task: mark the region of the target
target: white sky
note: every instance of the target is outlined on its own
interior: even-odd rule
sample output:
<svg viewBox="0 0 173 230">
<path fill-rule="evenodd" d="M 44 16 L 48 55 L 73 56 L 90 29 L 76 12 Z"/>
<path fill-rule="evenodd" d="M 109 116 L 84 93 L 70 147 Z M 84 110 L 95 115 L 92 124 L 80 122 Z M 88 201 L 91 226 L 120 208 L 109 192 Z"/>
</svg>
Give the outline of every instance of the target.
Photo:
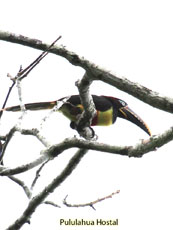
<svg viewBox="0 0 173 230">
<path fill-rule="evenodd" d="M 0 30 L 6 30 L 52 43 L 60 34 L 63 38 L 58 42 L 75 52 L 112 72 L 144 85 L 167 96 L 172 97 L 172 82 L 173 70 L 172 66 L 173 46 L 173 13 L 172 1 L 141 0 L 75 1 L 58 1 L 48 0 L 42 1 L 2 0 L 0 4 Z M 60 210 L 45 205 L 37 209 L 31 220 L 31 226 L 26 225 L 21 229 L 50 229 L 54 230 L 58 229 L 59 218 L 79 218 L 90 219 L 98 217 L 119 219 L 119 229 L 123 230 L 130 229 L 136 230 L 153 229 L 173 229 L 172 214 L 173 198 L 172 177 L 173 173 L 172 160 L 172 143 L 139 159 L 127 158 L 116 155 L 91 151 L 86 155 L 73 173 L 47 200 L 53 200 L 62 206 Z M 83 70 L 68 63 L 65 59 L 49 54 L 35 70 L 23 81 L 23 101 L 28 102 L 47 101 L 57 99 L 67 95 L 76 94 L 75 80 L 82 78 Z M 95 82 L 91 88 L 91 92 L 100 95 L 109 95 L 121 98 L 127 102 L 131 108 L 145 120 L 153 134 L 161 133 L 172 125 L 172 115 L 151 107 L 121 91 L 100 82 Z M 24 68 L 39 55 L 40 51 L 21 46 L 0 41 L 0 74 L 1 86 L 0 103 L 2 104 L 10 83 L 6 73 L 16 74 L 21 64 Z M 4 229 L 16 219 L 22 213 L 28 202 L 21 188 L 6 178 L 0 178 L 1 187 L 0 194 L 0 229 Z M 146 134 L 137 127 L 119 119 L 116 124 L 110 127 L 99 127 L 95 129 L 100 141 L 117 145 L 129 145 L 137 143 L 141 138 L 147 138 Z M 33 138 L 16 135 L 9 146 L 5 160 L 7 166 L 16 166 L 35 158 L 39 156 L 42 146 Z M 59 114 L 54 114 L 45 126 L 44 133 L 51 143 L 55 143 L 75 134 L 69 127 L 69 121 Z M 61 171 L 76 150 L 72 150 L 63 153 L 42 171 L 42 175 L 35 189 L 35 193 L 39 191 Z M 63 198 L 68 194 L 70 203 L 84 203 L 109 194 L 120 188 L 120 194 L 111 199 L 98 204 L 95 211 L 90 208 L 72 209 L 63 207 L 62 202 Z M 17 120 L 19 114 L 8 113 L 4 115 L 1 124 L 1 134 L 5 134 Z M 24 126 L 35 127 L 47 112 L 31 112 L 26 116 Z M 35 173 L 35 169 L 18 177 L 22 179 L 27 179 L 27 185 L 31 183 Z M 18 104 L 17 90 L 15 88 L 10 98 L 8 105 Z"/>
</svg>

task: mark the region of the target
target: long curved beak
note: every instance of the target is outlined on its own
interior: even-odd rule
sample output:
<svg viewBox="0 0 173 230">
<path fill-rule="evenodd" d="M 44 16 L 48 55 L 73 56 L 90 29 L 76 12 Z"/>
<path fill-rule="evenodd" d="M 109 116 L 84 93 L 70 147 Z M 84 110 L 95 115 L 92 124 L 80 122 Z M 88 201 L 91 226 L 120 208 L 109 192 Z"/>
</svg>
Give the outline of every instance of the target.
<svg viewBox="0 0 173 230">
<path fill-rule="evenodd" d="M 131 122 L 133 123 L 142 129 L 149 135 L 151 136 L 151 134 L 150 130 L 144 121 L 134 112 L 127 106 L 123 107 L 119 109 L 118 117 L 120 117 L 126 119 Z"/>
</svg>

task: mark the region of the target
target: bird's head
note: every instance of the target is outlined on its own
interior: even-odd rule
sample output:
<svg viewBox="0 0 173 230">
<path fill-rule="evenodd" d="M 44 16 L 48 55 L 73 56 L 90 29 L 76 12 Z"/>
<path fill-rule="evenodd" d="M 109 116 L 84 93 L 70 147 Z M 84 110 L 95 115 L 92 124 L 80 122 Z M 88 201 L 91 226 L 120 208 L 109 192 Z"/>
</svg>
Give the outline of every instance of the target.
<svg viewBox="0 0 173 230">
<path fill-rule="evenodd" d="M 151 134 L 150 130 L 144 121 L 134 112 L 129 108 L 127 103 L 124 101 L 120 99 L 112 97 L 105 97 L 113 104 L 113 108 L 114 106 L 117 111 L 118 109 L 118 114 L 117 116 L 121 118 L 125 119 L 133 123 L 142 129 L 149 135 L 151 136 Z"/>
</svg>

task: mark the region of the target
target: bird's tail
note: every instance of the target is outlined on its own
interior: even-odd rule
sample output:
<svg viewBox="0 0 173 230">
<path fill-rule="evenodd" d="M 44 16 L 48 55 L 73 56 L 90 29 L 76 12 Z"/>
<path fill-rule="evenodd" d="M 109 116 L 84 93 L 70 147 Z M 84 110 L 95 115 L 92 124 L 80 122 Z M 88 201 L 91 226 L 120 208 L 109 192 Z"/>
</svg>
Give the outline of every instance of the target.
<svg viewBox="0 0 173 230">
<path fill-rule="evenodd" d="M 25 106 L 26 110 L 30 110 L 32 111 L 37 110 L 41 110 L 52 109 L 57 103 L 57 101 L 51 101 L 49 102 L 45 102 L 31 103 L 25 104 Z M 10 111 L 14 112 L 21 111 L 21 109 L 20 105 L 16 105 L 18 106 L 14 106 L 8 107 L 2 110 L 6 111 Z"/>
</svg>

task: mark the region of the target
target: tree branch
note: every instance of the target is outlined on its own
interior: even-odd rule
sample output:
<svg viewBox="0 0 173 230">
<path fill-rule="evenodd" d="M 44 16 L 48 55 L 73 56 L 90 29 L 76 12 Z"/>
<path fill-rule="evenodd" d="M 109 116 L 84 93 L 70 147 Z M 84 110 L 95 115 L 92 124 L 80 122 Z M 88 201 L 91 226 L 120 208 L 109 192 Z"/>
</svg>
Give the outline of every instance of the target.
<svg viewBox="0 0 173 230">
<path fill-rule="evenodd" d="M 45 161 L 39 168 L 36 172 L 36 175 L 31 185 L 31 189 L 32 191 L 35 185 L 38 180 L 39 176 L 40 178 L 40 173 L 43 168 L 50 160 L 51 159 L 49 159 Z"/>
<path fill-rule="evenodd" d="M 49 51 L 61 37 L 60 35 L 52 44 L 48 46 L 48 48 L 41 53 L 32 63 L 23 70 L 20 71 L 18 75 L 20 77 L 20 81 L 21 80 L 27 76 L 32 70 L 32 69 L 36 67 L 36 65 L 38 65 L 43 58 L 48 55 Z"/>
<path fill-rule="evenodd" d="M 91 150 L 93 150 L 110 153 L 114 154 L 118 154 L 123 156 L 134 157 L 141 157 L 145 154 L 151 151 L 155 151 L 157 148 L 161 147 L 166 144 L 172 140 L 173 140 L 173 127 L 172 127 L 166 131 L 162 134 L 155 136 L 150 137 L 148 140 L 143 140 L 141 144 L 141 142 L 134 146 L 112 146 L 108 144 L 105 144 L 97 142 L 90 141 L 74 138 L 68 138 L 66 139 L 62 142 L 56 145 L 54 145 L 49 148 L 45 149 L 45 154 L 50 154 L 51 157 L 55 157 L 61 153 L 65 150 L 70 148 L 75 147 Z"/>
<path fill-rule="evenodd" d="M 87 73 L 86 72 L 81 80 L 76 82 L 76 86 L 77 86 L 79 91 L 82 104 L 84 107 L 86 119 L 88 121 L 90 121 L 89 126 L 91 125 L 91 122 L 95 115 L 96 115 L 96 111 L 94 103 L 91 94 L 90 96 L 89 87 L 90 86 L 92 82 L 89 77 Z"/>
<path fill-rule="evenodd" d="M 97 111 L 96 113 L 95 105 L 93 101 L 92 97 L 89 91 L 89 87 L 92 82 L 88 76 L 88 75 L 86 72 L 81 80 L 76 82 L 76 85 L 78 88 L 81 101 L 82 106 L 83 104 L 84 109 L 83 113 L 81 115 L 78 120 L 76 124 L 77 127 L 76 128 L 80 135 L 86 139 L 91 140 L 95 135 L 94 130 L 90 127 L 91 125 L 92 120 L 96 115 Z"/>
<path fill-rule="evenodd" d="M 4 109 L 6 105 L 11 92 L 15 84 L 15 81 L 13 81 L 11 86 L 9 88 L 4 102 L 0 112 L 0 120 L 1 118 L 3 113 L 3 109 Z"/>
<path fill-rule="evenodd" d="M 80 57 L 76 54 L 67 50 L 62 46 L 55 46 L 49 50 L 49 52 L 63 57 L 68 60 L 71 64 L 82 67 L 84 69 L 85 69 L 91 80 L 100 80 L 117 88 L 133 96 L 150 105 L 154 107 L 168 112 L 173 113 L 173 99 L 163 96 L 158 93 L 151 90 L 137 83 L 132 82 L 128 79 L 119 77 L 97 66 L 91 62 L 86 59 Z M 23 45 L 37 49 L 44 50 L 48 49 L 49 45 L 41 41 L 36 39 L 32 39 L 24 36 L 4 31 L 0 31 L 0 40 L 2 40 Z"/>
<path fill-rule="evenodd" d="M 45 201 L 44 204 L 47 204 L 57 208 L 61 208 L 59 205 L 51 201 Z"/>
<path fill-rule="evenodd" d="M 14 168 L 2 167 L 4 166 L 0 167 L 0 175 L 2 176 L 6 176 L 13 175 L 25 172 L 32 169 L 37 166 L 39 165 L 48 159 L 49 159 L 49 157 L 45 155 L 42 155 L 40 156 L 35 160 L 29 163 L 22 165 L 19 166 Z"/>
<path fill-rule="evenodd" d="M 111 193 L 111 194 L 101 198 L 97 198 L 99 199 L 86 203 L 82 204 L 72 204 L 68 203 L 66 199 L 67 199 L 67 196 L 64 198 L 63 203 L 65 205 L 68 207 L 78 207 L 76 208 L 80 207 L 84 207 L 89 206 L 93 208 L 95 211 L 96 209 L 95 210 L 94 205 L 98 203 L 103 201 L 104 200 L 111 198 L 116 194 L 117 194 L 121 191 L 120 190 L 116 190 L 118 191 Z"/>
<path fill-rule="evenodd" d="M 38 206 L 44 201 L 46 197 L 56 189 L 72 172 L 76 167 L 84 155 L 86 154 L 87 150 L 84 150 L 82 149 L 78 151 L 77 152 L 71 159 L 60 175 L 53 179 L 51 183 L 44 188 L 39 194 L 32 198 L 28 205 L 28 206 L 20 217 L 10 226 L 5 230 L 17 230 L 21 228 L 24 224 L 30 222 L 30 219 L 32 215 L 35 211 Z"/>
<path fill-rule="evenodd" d="M 24 135 L 31 135 L 36 137 L 45 147 L 49 147 L 50 145 L 50 144 L 46 139 L 45 137 L 41 135 L 40 131 L 36 128 L 28 129 L 22 129 L 18 127 L 16 127 L 16 131 L 17 131 Z"/>
<path fill-rule="evenodd" d="M 0 119 L 1 119 L 3 112 L 3 110 L 6 104 L 12 90 L 16 82 L 17 84 L 18 94 L 20 103 L 21 111 L 23 112 L 21 116 L 18 120 L 18 125 L 17 125 L 11 130 L 15 132 L 17 128 L 21 123 L 21 121 L 23 118 L 25 114 L 25 107 L 22 101 L 22 97 L 21 80 L 27 76 L 35 67 L 35 66 L 39 64 L 42 59 L 47 55 L 48 55 L 49 51 L 61 37 L 60 35 L 51 45 L 47 47 L 47 49 L 42 52 L 33 62 L 24 69 L 22 70 L 21 66 L 20 69 L 15 77 L 13 77 L 8 74 L 8 75 L 13 82 L 10 88 L 9 89 L 6 97 L 4 103 L 0 112 Z M 5 152 L 7 146 L 9 142 L 13 135 L 10 135 L 10 132 L 7 136 L 7 139 L 3 146 L 0 140 L 0 164 L 3 164 L 3 159 Z M 37 136 L 37 138 L 41 140 L 44 145 L 48 146 L 48 144 L 45 139 L 41 138 L 38 131 Z"/>
<path fill-rule="evenodd" d="M 0 165 L 2 163 L 5 152 L 8 145 L 11 139 L 16 131 L 16 127 L 14 126 L 5 137 L 5 140 L 3 141 L 5 141 L 3 145 L 2 151 L 0 157 Z"/>
<path fill-rule="evenodd" d="M 22 187 L 26 195 L 29 199 L 31 198 L 32 194 L 30 190 L 25 184 L 23 181 L 13 176 L 8 176 L 9 180 L 10 179 Z"/>
<path fill-rule="evenodd" d="M 0 167 L 0 174 L 1 176 L 5 176 L 12 175 L 24 172 L 33 168 L 42 163 L 46 160 L 50 158 L 53 158 L 57 156 L 67 149 L 76 147 L 82 149 L 89 150 L 93 150 L 110 153 L 114 154 L 118 154 L 123 156 L 134 157 L 141 157 L 145 154 L 149 152 L 157 150 L 157 148 L 161 147 L 166 144 L 172 140 L 173 140 L 173 127 L 172 127 L 166 131 L 162 134 L 155 136 L 150 137 L 148 140 L 144 140 L 134 146 L 114 146 L 102 143 L 91 141 L 81 139 L 77 139 L 76 137 L 71 138 L 67 138 L 62 142 L 58 144 L 53 145 L 42 151 L 43 155 L 34 161 L 25 165 L 14 168 L 9 169 L 5 167 Z"/>
<path fill-rule="evenodd" d="M 17 126 L 19 125 L 16 125 L 12 128 L 11 129 L 8 134 L 4 137 L 2 138 L 5 138 L 5 143 L 3 144 L 3 148 L 1 153 L 0 156 L 0 164 L 2 160 L 7 147 L 9 143 L 15 132 L 17 132 L 17 131 L 24 135 L 31 135 L 37 137 L 37 138 L 45 147 L 49 147 L 50 145 L 44 136 L 41 135 L 38 129 L 35 128 L 31 129 L 22 129 Z"/>
</svg>

